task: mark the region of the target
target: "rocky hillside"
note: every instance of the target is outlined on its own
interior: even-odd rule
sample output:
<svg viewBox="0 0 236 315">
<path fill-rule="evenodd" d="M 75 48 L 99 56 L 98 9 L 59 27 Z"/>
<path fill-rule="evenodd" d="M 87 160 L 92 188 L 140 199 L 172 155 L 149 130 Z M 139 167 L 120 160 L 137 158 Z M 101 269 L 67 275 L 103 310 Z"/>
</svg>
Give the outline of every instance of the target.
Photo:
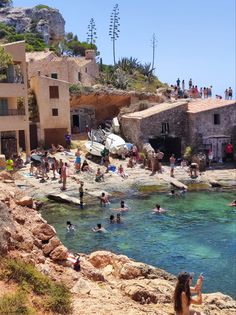
<svg viewBox="0 0 236 315">
<path fill-rule="evenodd" d="M 3 23 L 9 26 L 13 26 L 17 33 L 36 32 L 41 34 L 46 44 L 50 44 L 58 42 L 64 38 L 65 28 L 65 21 L 60 13 L 57 9 L 47 7 L 47 6 L 40 5 L 32 8 L 18 8 L 8 7 L 0 9 L 0 23 Z"/>
<path fill-rule="evenodd" d="M 123 255 L 117 255 L 103 251 L 96 252 L 89 255 L 81 254 L 81 271 L 77 272 L 73 270 L 71 265 L 66 259 L 68 252 L 57 237 L 56 232 L 40 215 L 36 209 L 36 205 L 30 197 L 26 197 L 15 186 L 14 181 L 9 178 L 8 174 L 3 172 L 0 176 L 0 254 L 11 258 L 18 259 L 34 264 L 40 272 L 49 276 L 54 281 L 63 281 L 72 292 L 72 315 L 81 314 L 85 315 L 95 314 L 124 315 L 122 314 L 139 315 L 145 314 L 154 315 L 173 315 L 172 297 L 176 278 L 163 270 L 138 262 L 134 261 Z M 203 305 L 194 307 L 209 315 L 234 315 L 236 310 L 236 303 L 232 298 L 218 293 L 213 294 L 204 294 L 203 299 Z M 0 304 L 6 285 L 12 285 L 12 279 L 7 284 L 0 281 Z M 41 311 L 36 314 L 49 314 Z M 37 309 L 37 303 L 32 306 Z"/>
</svg>

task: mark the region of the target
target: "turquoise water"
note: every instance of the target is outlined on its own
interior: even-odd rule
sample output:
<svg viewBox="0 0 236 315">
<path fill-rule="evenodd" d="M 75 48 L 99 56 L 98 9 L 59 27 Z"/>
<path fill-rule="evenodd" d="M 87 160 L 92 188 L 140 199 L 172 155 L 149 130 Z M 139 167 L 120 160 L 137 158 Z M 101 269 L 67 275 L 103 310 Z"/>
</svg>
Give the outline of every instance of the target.
<svg viewBox="0 0 236 315">
<path fill-rule="evenodd" d="M 112 201 L 111 205 L 105 208 L 98 205 L 87 206 L 83 211 L 74 206 L 62 204 L 49 203 L 42 210 L 43 217 L 55 227 L 61 240 L 71 251 L 89 253 L 96 250 L 109 250 L 119 254 L 124 254 L 135 259 L 161 268 L 175 274 L 182 270 L 193 271 L 197 275 L 202 271 L 205 278 L 203 292 L 216 292 L 220 291 L 235 298 L 236 294 L 236 226 L 235 222 L 236 216 L 236 209 L 226 205 L 235 198 L 236 192 L 189 192 L 183 197 L 170 197 L 165 194 L 158 194 L 137 198 L 132 198 L 124 200 L 131 210 L 121 215 L 124 223 L 110 225 L 108 219 L 111 213 L 116 214 L 112 209 L 119 207 L 119 200 Z M 90 229 L 100 222 L 108 230 L 106 234 L 95 233 Z M 168 211 L 162 214 L 152 214 L 151 211 L 157 202 Z M 77 226 L 76 232 L 72 233 L 66 233 L 66 223 L 67 219 Z"/>
</svg>

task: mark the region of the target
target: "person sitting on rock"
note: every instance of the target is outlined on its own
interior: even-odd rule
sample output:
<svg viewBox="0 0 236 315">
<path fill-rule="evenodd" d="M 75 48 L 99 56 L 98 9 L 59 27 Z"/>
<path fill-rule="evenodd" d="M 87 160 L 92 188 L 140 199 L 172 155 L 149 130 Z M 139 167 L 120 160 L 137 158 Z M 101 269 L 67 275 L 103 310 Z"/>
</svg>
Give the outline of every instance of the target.
<svg viewBox="0 0 236 315">
<path fill-rule="evenodd" d="M 193 276 L 189 273 L 185 272 L 181 272 L 178 276 L 178 278 L 174 293 L 174 309 L 176 313 L 176 315 L 182 315 L 186 314 L 191 315 L 205 315 L 201 312 L 199 312 L 192 310 L 189 309 L 191 304 L 202 304 L 202 295 L 201 290 L 203 281 L 203 277 L 204 276 L 200 275 L 195 286 L 193 287 L 189 287 L 192 283 L 192 278 Z M 192 298 L 191 294 L 196 292 L 197 296 L 196 298 Z"/>
<path fill-rule="evenodd" d="M 76 260 L 74 264 L 74 270 L 78 272 L 81 270 L 80 261 L 80 256 L 77 256 Z"/>
<path fill-rule="evenodd" d="M 129 176 L 126 174 L 122 165 L 120 165 L 118 169 L 118 173 L 121 177 L 125 179 L 125 178 Z"/>
<path fill-rule="evenodd" d="M 97 172 L 95 177 L 95 181 L 98 182 L 104 181 L 104 175 L 101 171 L 99 167 L 97 170 Z"/>
<path fill-rule="evenodd" d="M 134 166 L 133 157 L 131 156 L 128 161 L 127 166 L 127 168 L 133 168 Z"/>
</svg>

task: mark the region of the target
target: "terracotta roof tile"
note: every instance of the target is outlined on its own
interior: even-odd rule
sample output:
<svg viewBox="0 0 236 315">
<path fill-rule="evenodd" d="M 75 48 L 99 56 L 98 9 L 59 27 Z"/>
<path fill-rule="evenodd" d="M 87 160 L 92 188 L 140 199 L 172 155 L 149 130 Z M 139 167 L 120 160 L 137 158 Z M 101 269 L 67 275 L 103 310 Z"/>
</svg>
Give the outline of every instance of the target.
<svg viewBox="0 0 236 315">
<path fill-rule="evenodd" d="M 210 99 L 194 100 L 190 101 L 188 105 L 188 112 L 191 113 L 195 113 L 202 112 L 214 109 L 218 109 L 217 108 L 235 104 L 236 107 L 236 101 L 234 100 L 223 100 L 208 98 Z"/>
</svg>

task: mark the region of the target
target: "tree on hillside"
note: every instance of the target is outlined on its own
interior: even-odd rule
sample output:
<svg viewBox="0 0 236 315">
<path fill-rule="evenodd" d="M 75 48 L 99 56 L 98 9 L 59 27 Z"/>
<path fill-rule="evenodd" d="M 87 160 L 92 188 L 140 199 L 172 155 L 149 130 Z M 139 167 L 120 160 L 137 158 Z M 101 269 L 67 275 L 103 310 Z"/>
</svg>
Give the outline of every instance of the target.
<svg viewBox="0 0 236 315">
<path fill-rule="evenodd" d="M 151 39 L 152 53 L 152 69 L 154 69 L 155 61 L 155 50 L 157 45 L 157 41 L 155 33 L 153 33 L 152 40 Z"/>
<path fill-rule="evenodd" d="M 116 64 L 115 49 L 115 43 L 116 41 L 119 37 L 120 30 L 119 29 L 120 25 L 119 20 L 120 20 L 119 13 L 119 8 L 117 3 L 114 7 L 110 17 L 110 23 L 109 32 L 109 36 L 110 36 L 113 43 L 113 57 L 114 65 Z"/>
<path fill-rule="evenodd" d="M 8 7 L 12 6 L 12 0 L 0 0 L 0 8 Z"/>
<path fill-rule="evenodd" d="M 11 55 L 10 55 L 5 51 L 3 47 L 0 47 L 0 81 L 5 80 L 7 77 L 7 70 L 9 67 L 13 62 Z"/>
<path fill-rule="evenodd" d="M 87 41 L 91 46 L 96 43 L 97 35 L 96 30 L 97 32 L 95 22 L 93 18 L 91 18 L 88 26 L 87 39 Z"/>
</svg>

